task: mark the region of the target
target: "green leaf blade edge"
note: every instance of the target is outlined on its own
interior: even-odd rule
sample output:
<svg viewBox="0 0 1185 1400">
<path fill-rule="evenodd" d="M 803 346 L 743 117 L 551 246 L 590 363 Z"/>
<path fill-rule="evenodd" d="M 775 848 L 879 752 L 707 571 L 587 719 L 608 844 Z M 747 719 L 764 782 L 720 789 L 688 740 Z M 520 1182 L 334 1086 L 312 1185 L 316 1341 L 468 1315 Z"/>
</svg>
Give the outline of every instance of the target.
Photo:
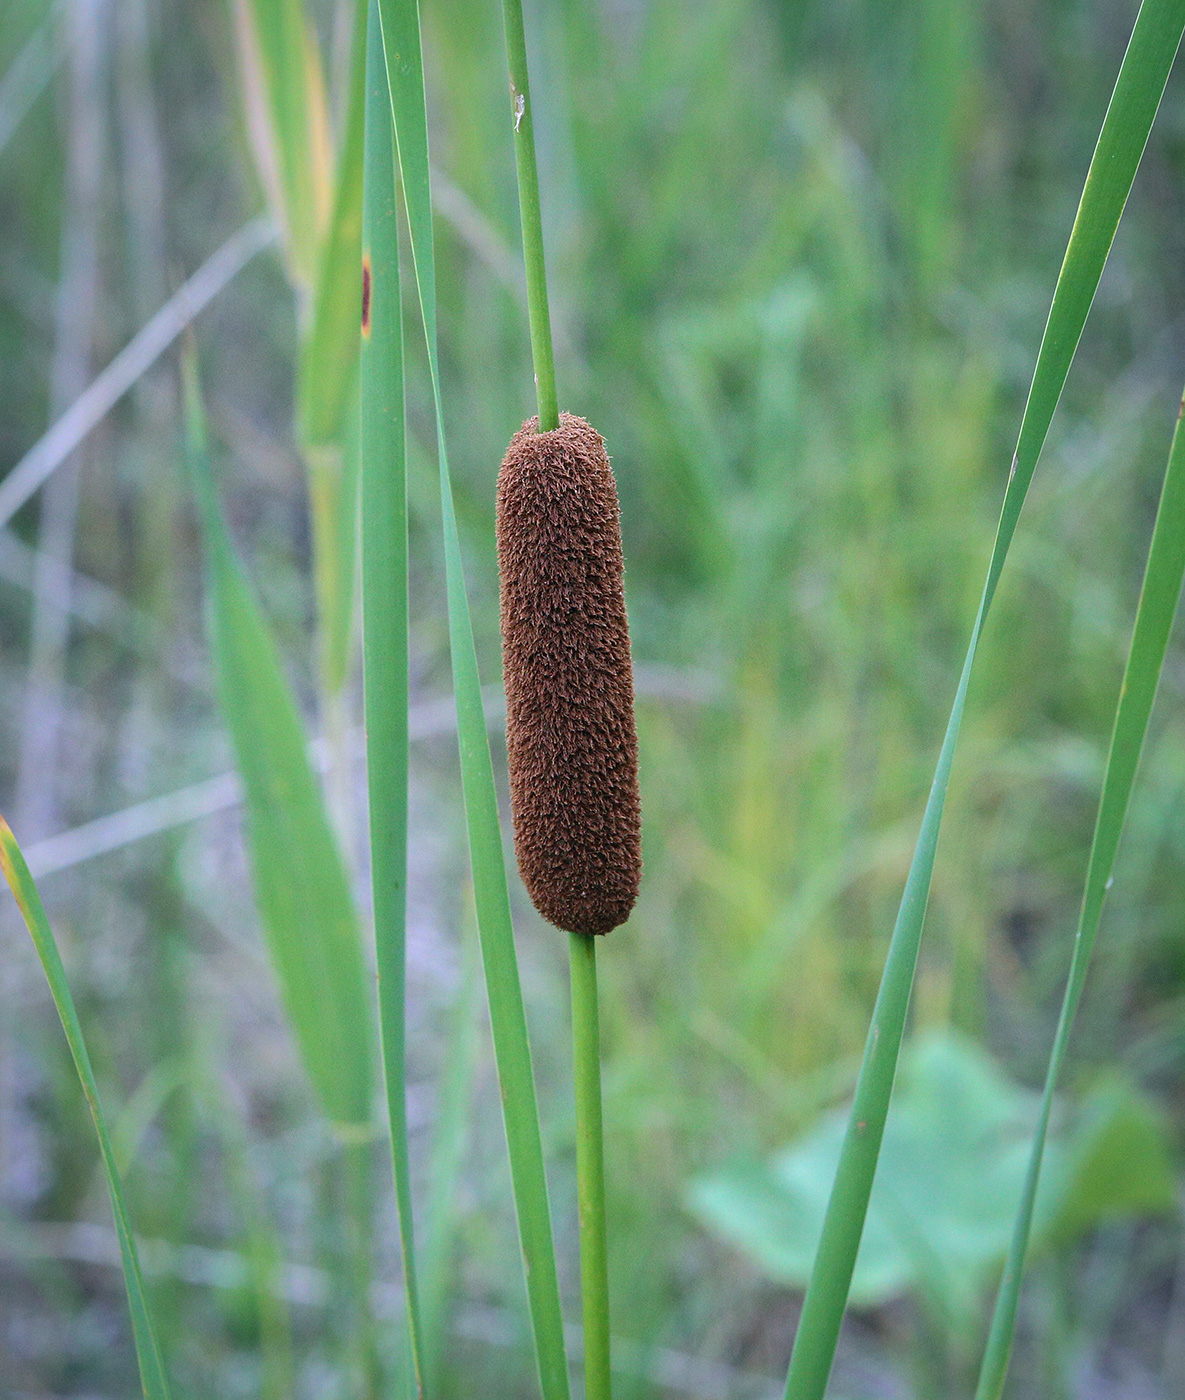
<svg viewBox="0 0 1185 1400">
<path fill-rule="evenodd" d="M 976 1393 L 976 1400 L 998 1400 L 1003 1391 L 1014 1336 L 1022 1283 L 1055 1091 L 1083 990 L 1185 574 L 1185 441 L 1180 412 L 1172 441 L 1112 733 L 1068 977 L 1047 1070 L 1041 1105 L 1009 1251 L 1000 1283 Z"/>
<path fill-rule="evenodd" d="M 19 845 L 5 820 L 0 816 L 0 866 L 16 900 L 41 962 L 95 1127 L 111 1202 L 132 1323 L 134 1343 L 145 1400 L 169 1400 L 168 1384 L 144 1286 L 142 1272 L 121 1183 L 115 1153 L 82 1029 L 57 945 L 36 886 Z"/>
<path fill-rule="evenodd" d="M 417 1394 L 425 1394 L 424 1346 L 416 1258 L 406 1110 L 405 1023 L 408 784 L 408 546 L 402 325 L 394 138 L 377 2 L 371 0 L 366 18 L 364 203 L 361 248 L 362 293 L 361 408 L 363 659 L 372 891 L 378 982 L 380 1036 L 402 1254 L 407 1324 Z"/>
<path fill-rule="evenodd" d="M 310 761 L 302 722 L 272 637 L 236 555 L 216 495 L 209 464 L 203 412 L 193 362 L 185 360 L 188 463 L 202 523 L 206 554 L 207 622 L 220 699 L 244 787 L 249 855 L 260 918 L 286 1010 L 306 1072 L 336 1134 L 352 1142 L 371 1134 L 371 1009 L 355 907 L 344 865 Z"/>
<path fill-rule="evenodd" d="M 786 1400 L 822 1400 L 831 1370 L 874 1177 L 906 1019 L 949 778 L 978 645 L 1036 464 L 1097 287 L 1185 26 L 1185 0 L 1143 0 L 1091 162 L 1036 365 L 981 598 L 896 921 L 866 1043 L 848 1127 L 795 1340 L 785 1388 Z"/>
<path fill-rule="evenodd" d="M 448 616 L 463 788 L 478 925 L 534 1345 L 541 1390 L 545 1400 L 569 1400 L 569 1383 L 557 1273 L 528 1034 L 515 949 L 494 779 L 447 458 L 437 352 L 435 282 L 425 97 L 417 0 L 379 0 L 400 172 L 408 221 L 411 249 L 427 344 L 436 418 Z"/>
</svg>

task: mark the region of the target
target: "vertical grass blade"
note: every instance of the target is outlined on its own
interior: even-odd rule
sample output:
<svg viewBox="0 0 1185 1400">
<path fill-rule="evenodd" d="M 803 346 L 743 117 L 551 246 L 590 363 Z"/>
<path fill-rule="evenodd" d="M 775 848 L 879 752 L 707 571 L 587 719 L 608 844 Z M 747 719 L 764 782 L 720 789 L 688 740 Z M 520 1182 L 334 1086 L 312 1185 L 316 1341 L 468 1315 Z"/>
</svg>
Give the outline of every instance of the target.
<svg viewBox="0 0 1185 1400">
<path fill-rule="evenodd" d="M 1121 834 L 1185 574 L 1185 436 L 1178 413 L 1114 724 L 1068 978 L 1050 1057 L 1037 1124 L 1010 1247 L 999 1288 L 975 1400 L 998 1400 L 1003 1390 L 1013 1340 L 1021 1286 L 1054 1094 L 1080 1001 Z"/>
<path fill-rule="evenodd" d="M 360 450 L 357 419 L 343 424 L 339 443 L 305 448 L 313 543 L 313 565 L 318 627 L 318 656 L 323 705 L 328 697 L 339 697 L 349 677 L 355 617 L 355 575 L 357 562 Z M 352 401 L 357 407 L 358 380 L 351 378 Z"/>
<path fill-rule="evenodd" d="M 280 219 L 285 231 L 285 246 L 294 276 L 307 289 L 315 278 L 323 211 L 328 201 L 328 121 L 318 55 L 300 0 L 237 0 L 245 77 L 257 95 L 257 135 L 265 149 L 260 154 L 274 180 L 273 199 L 278 196 Z"/>
<path fill-rule="evenodd" d="M 207 569 L 207 620 L 223 714 L 228 724 L 245 793 L 250 858 L 260 916 L 285 1006 L 305 1068 L 328 1118 L 340 1134 L 356 1140 L 370 1132 L 371 1069 L 370 1006 L 356 916 L 345 870 L 308 757 L 305 733 L 272 638 L 237 559 L 215 493 L 209 465 L 204 420 L 193 364 L 186 360 L 187 455 L 204 533 Z"/>
<path fill-rule="evenodd" d="M 787 1400 L 822 1400 L 830 1373 L 878 1159 L 909 1002 L 951 766 L 979 641 L 1035 467 L 1097 287 L 1185 26 L 1185 0 L 1143 0 L 1093 156 L 1055 291 L 1026 405 L 985 582 L 890 945 L 868 1035 L 850 1117 L 788 1371 Z"/>
<path fill-rule="evenodd" d="M 78 1016 L 55 940 L 36 887 L 18 843 L 6 822 L 0 817 L 0 864 L 30 933 L 43 968 L 95 1126 L 112 1205 L 131 1317 L 142 1387 L 146 1400 L 168 1400 L 168 1384 L 152 1321 L 113 1146 Z"/>
<path fill-rule="evenodd" d="M 437 351 L 437 324 L 427 131 L 419 18 L 416 0 L 381 0 L 380 9 L 398 153 L 420 306 L 425 329 L 436 416 L 449 629 L 463 786 L 477 915 L 527 1291 L 540 1383 L 545 1400 L 567 1400 L 569 1389 L 557 1275 L 529 1043 L 515 951 L 494 779 L 447 459 Z"/>
<path fill-rule="evenodd" d="M 363 165 L 367 0 L 355 0 L 346 123 L 338 166 L 332 214 L 320 256 L 317 279 L 313 292 L 311 323 L 301 351 L 298 391 L 298 422 L 302 439 L 310 447 L 339 442 L 352 403 L 358 351 L 358 330 L 361 292 L 358 274 L 362 235 Z"/>
<path fill-rule="evenodd" d="M 361 378 L 363 658 L 373 902 L 382 1050 L 412 1361 L 418 1392 L 424 1394 L 423 1342 L 416 1267 L 405 1097 L 405 1001 L 408 779 L 408 549 L 402 329 L 394 138 L 377 0 L 371 0 L 366 22 L 365 109 L 365 188 L 362 244 L 362 329 Z"/>
</svg>

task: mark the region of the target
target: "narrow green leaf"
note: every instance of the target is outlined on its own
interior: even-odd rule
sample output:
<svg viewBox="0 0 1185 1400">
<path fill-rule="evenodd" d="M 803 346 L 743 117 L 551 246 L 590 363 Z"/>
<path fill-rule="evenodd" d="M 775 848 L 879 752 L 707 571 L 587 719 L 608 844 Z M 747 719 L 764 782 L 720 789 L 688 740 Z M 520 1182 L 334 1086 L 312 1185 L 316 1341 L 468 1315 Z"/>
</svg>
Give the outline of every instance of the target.
<svg viewBox="0 0 1185 1400">
<path fill-rule="evenodd" d="M 346 126 L 338 167 L 333 210 L 321 253 L 313 299 L 311 323 L 302 348 L 298 388 L 298 425 L 303 440 L 309 447 L 338 442 L 354 398 L 354 377 L 358 353 L 358 332 L 361 298 L 359 271 L 362 234 L 363 165 L 367 0 L 355 0 Z"/>
<path fill-rule="evenodd" d="M 4 819 L 0 817 L 0 864 L 30 933 L 43 968 L 96 1129 L 118 1237 L 142 1387 L 146 1400 L 169 1400 L 167 1380 L 152 1321 L 113 1146 L 83 1034 L 60 955 L 36 887 L 18 843 Z"/>
<path fill-rule="evenodd" d="M 369 998 L 357 922 L 346 873 L 308 757 L 306 736 L 274 643 L 237 558 L 217 500 L 209 466 L 204 419 L 193 363 L 186 359 L 187 454 L 204 532 L 207 567 L 207 621 L 223 713 L 228 724 L 245 790 L 249 852 L 260 915 L 284 1003 L 306 1071 L 336 1131 L 354 1139 L 370 1131 L 371 1058 Z"/>
<path fill-rule="evenodd" d="M 285 230 L 285 244 L 293 274 L 303 285 L 311 283 L 315 272 L 322 210 L 326 194 L 328 146 L 324 90 L 316 48 L 308 27 L 301 0 L 235 0 L 239 6 L 240 32 L 245 38 L 244 68 L 247 80 L 259 86 L 265 139 L 276 170 L 267 173 L 274 177 L 281 206 L 277 211 Z"/>
<path fill-rule="evenodd" d="M 959 681 L 890 945 L 868 1035 L 851 1114 L 785 1384 L 788 1400 L 822 1400 L 830 1373 L 877 1164 L 910 997 L 950 772 L 979 641 L 1035 467 L 1086 319 L 1185 26 L 1185 0 L 1143 0 L 1092 160 L 1054 295 L 1025 410 L 982 596 Z"/>
<path fill-rule="evenodd" d="M 319 662 L 323 697 L 339 697 L 349 675 L 354 634 L 359 494 L 359 458 L 358 421 L 344 424 L 340 442 L 305 448 L 309 501 L 313 538 L 313 570 L 317 606 Z M 357 407 L 357 379 L 351 382 L 352 400 Z"/>
<path fill-rule="evenodd" d="M 365 108 L 365 187 L 361 266 L 362 300 L 362 542 L 364 682 L 373 902 L 382 1050 L 412 1361 L 418 1392 L 424 1394 L 423 1340 L 416 1267 L 407 1129 L 405 1077 L 405 1001 L 408 780 L 408 551 L 402 324 L 394 138 L 377 0 L 371 0 L 366 23 Z"/>
<path fill-rule="evenodd" d="M 569 1388 L 557 1274 L 528 1035 L 514 943 L 495 787 L 447 458 L 437 352 L 437 322 L 426 114 L 419 18 L 416 0 L 379 0 L 400 170 L 421 310 L 426 335 L 436 417 L 449 627 L 463 785 L 478 923 L 534 1342 L 542 1392 L 546 1400 L 567 1400 Z"/>
<path fill-rule="evenodd" d="M 1042 1102 L 1014 1232 L 999 1289 L 975 1400 L 997 1400 L 1003 1390 L 1013 1340 L 1021 1286 L 1055 1090 L 1082 993 L 1151 712 L 1185 572 L 1185 438 L 1179 413 L 1168 461 L 1111 740 L 1067 984 L 1047 1070 Z"/>
</svg>

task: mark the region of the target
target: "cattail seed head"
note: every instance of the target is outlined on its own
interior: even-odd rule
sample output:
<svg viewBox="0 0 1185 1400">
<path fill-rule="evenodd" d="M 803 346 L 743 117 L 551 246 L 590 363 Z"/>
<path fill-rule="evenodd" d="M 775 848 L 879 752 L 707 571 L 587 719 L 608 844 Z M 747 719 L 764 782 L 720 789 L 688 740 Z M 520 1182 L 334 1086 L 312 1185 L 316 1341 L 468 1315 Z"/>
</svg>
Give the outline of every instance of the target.
<svg viewBox="0 0 1185 1400">
<path fill-rule="evenodd" d="M 602 438 L 586 421 L 565 412 L 557 429 L 539 434 L 534 417 L 512 438 L 498 477 L 496 514 L 511 803 L 516 851 L 521 876 L 537 909 L 550 922 L 573 933 L 603 934 L 625 921 L 636 899 L 641 873 L 640 819 L 630 646 L 623 588 L 623 565 L 617 492 Z"/>
</svg>

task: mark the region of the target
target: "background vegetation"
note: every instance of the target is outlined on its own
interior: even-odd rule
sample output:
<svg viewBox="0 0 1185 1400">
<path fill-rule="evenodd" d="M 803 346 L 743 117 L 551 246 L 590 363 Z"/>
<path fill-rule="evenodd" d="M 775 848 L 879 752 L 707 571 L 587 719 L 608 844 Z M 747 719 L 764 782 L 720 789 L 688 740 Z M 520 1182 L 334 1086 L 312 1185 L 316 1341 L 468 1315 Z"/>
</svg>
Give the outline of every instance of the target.
<svg viewBox="0 0 1185 1400">
<path fill-rule="evenodd" d="M 707 1228 L 690 1184 L 808 1134 L 849 1088 L 988 552 L 1021 406 L 1076 201 L 1135 9 L 1083 0 L 826 4 L 769 0 L 547 0 L 527 8 L 561 401 L 605 434 L 620 486 L 639 697 L 646 873 L 636 916 L 601 949 L 611 1266 L 621 1394 L 744 1395 L 780 1389 L 800 1295 L 769 1267 Z M 43 497 L 0 535 L 0 794 L 55 921 L 122 1155 L 145 1255 L 178 1394 L 348 1394 L 348 1272 L 337 1152 L 300 1070 L 258 932 L 235 807 L 177 824 L 178 799 L 97 831 L 84 824 L 227 771 L 231 756 L 202 642 L 199 537 L 181 459 L 177 366 L 168 356 L 105 419 Z M 916 1026 L 971 1036 L 1014 1081 L 1040 1083 L 1064 975 L 1112 713 L 1180 384 L 1185 94 L 1172 77 L 988 626 L 943 832 L 915 1001 Z M 246 135 L 229 6 L 157 0 L 11 0 L 0 17 L 1 457 L 12 464 L 185 277 L 263 205 Z M 430 391 L 418 335 L 410 334 L 413 711 L 409 1005 L 410 1121 L 418 1206 L 432 1219 L 446 1393 L 532 1393 L 507 1173 L 475 953 L 449 694 Z M 14 1394 L 117 1395 L 134 1389 L 134 1360 L 92 1130 L 26 933 L 5 915 L 0 1043 L 0 1384 Z M 533 407 L 498 7 L 484 0 L 424 5 L 438 218 L 441 369 L 482 675 L 498 674 L 492 483 L 506 440 Z M 1116 1065 L 1159 1109 L 1178 1166 L 1185 1056 L 1183 655 L 1173 644 L 1067 1077 L 1080 1100 Z M 311 717 L 318 688 L 305 482 L 292 436 L 296 312 L 281 262 L 257 256 L 196 322 L 218 472 L 235 537 Z M 1093 1227 L 1035 1261 L 1014 1374 L 1015 1395 L 1173 1395 L 1185 1384 L 1185 1239 L 1164 1210 Z M 986 1321 L 987 1293 L 957 1323 L 937 1316 L 916 1278 L 856 1312 L 842 1348 L 833 1392 L 869 1397 L 961 1392 Z M 513 886 L 565 1290 L 577 1280 L 564 944 Z M 350 5 L 316 7 L 337 112 Z M 364 892 L 364 803 L 354 787 L 339 812 Z M 398 1279 L 393 1206 L 382 1202 L 381 1276 Z M 394 1282 L 377 1297 L 380 1320 L 398 1314 Z"/>
</svg>

